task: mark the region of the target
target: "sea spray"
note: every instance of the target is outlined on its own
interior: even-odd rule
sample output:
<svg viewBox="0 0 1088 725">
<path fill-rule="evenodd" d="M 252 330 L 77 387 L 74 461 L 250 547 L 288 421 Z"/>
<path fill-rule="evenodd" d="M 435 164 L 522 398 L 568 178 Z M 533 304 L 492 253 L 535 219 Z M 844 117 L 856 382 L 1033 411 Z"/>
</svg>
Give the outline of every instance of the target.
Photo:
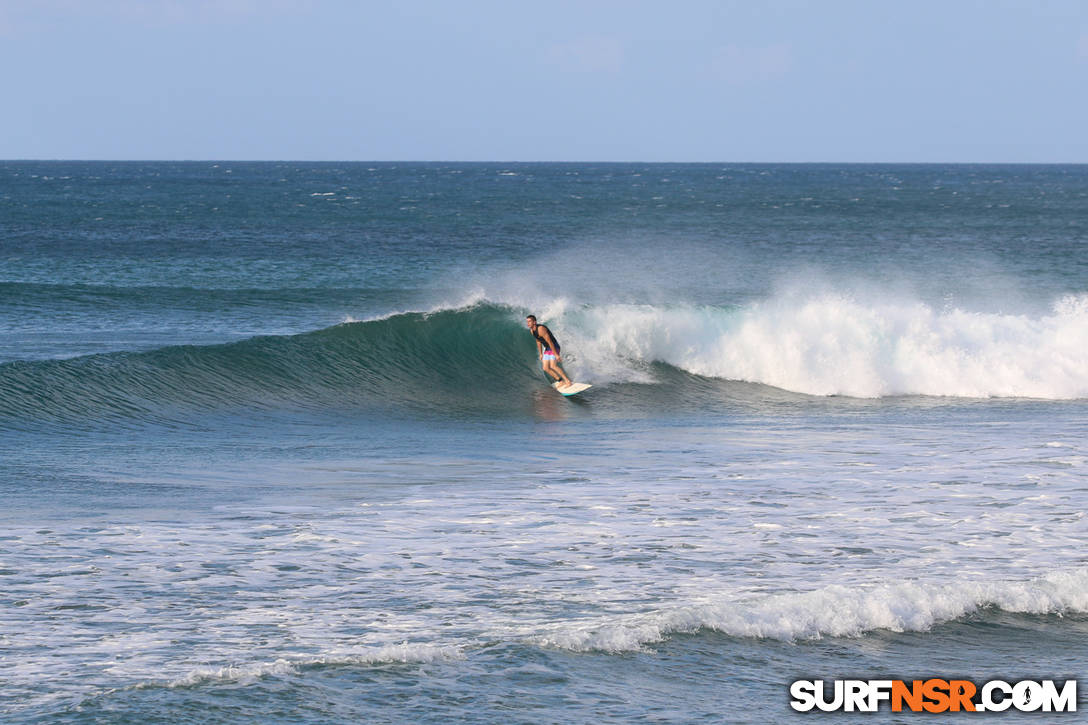
<svg viewBox="0 0 1088 725">
<path fill-rule="evenodd" d="M 570 339 L 569 349 L 578 350 L 579 362 L 608 379 L 643 382 L 644 370 L 635 363 L 661 362 L 699 376 L 764 384 L 808 395 L 840 395 L 871 398 L 905 395 L 1069 399 L 1088 397 L 1088 296 L 1069 296 L 1056 302 L 1050 314 L 1035 316 L 937 309 L 915 300 L 870 302 L 844 295 L 824 294 L 807 298 L 775 298 L 735 308 L 692 306 L 607 305 L 570 312 L 553 327 Z"/>
</svg>

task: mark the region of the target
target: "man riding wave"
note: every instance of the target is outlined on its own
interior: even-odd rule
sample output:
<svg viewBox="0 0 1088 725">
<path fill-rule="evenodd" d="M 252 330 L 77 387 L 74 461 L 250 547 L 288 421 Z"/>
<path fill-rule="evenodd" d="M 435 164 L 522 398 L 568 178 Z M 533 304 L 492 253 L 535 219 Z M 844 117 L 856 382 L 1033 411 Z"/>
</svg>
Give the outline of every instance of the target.
<svg viewBox="0 0 1088 725">
<path fill-rule="evenodd" d="M 562 381 L 562 388 L 568 387 L 573 384 L 561 367 L 560 346 L 558 342 L 547 326 L 538 324 L 535 315 L 528 315 L 526 319 L 528 328 L 536 340 L 538 348 L 538 354 L 545 372 L 557 381 Z"/>
</svg>

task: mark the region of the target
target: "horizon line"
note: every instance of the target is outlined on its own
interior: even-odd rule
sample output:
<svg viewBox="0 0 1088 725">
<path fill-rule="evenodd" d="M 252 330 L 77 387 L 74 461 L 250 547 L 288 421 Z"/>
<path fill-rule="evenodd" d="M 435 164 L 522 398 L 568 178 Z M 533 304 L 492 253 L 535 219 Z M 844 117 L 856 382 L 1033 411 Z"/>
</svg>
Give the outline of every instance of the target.
<svg viewBox="0 0 1088 725">
<path fill-rule="evenodd" d="M 723 160 L 701 161 L 590 160 L 527 160 L 505 159 L 469 160 L 429 159 L 324 159 L 286 158 L 280 159 L 182 158 L 25 158 L 0 158 L 0 163 L 287 163 L 414 164 L 523 164 L 532 165 L 555 164 L 670 165 L 716 165 L 723 164 L 746 165 L 948 165 L 1007 166 L 1079 166 L 1088 165 L 1088 161 L 837 161 L 831 160 L 809 161 L 738 161 Z"/>
</svg>

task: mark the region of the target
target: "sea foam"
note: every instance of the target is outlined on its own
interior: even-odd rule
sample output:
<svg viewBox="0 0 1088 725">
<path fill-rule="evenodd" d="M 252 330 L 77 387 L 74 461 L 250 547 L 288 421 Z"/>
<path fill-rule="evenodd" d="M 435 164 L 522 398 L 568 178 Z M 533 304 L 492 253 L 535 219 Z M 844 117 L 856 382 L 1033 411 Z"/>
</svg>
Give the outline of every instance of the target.
<svg viewBox="0 0 1088 725">
<path fill-rule="evenodd" d="M 422 644 L 403 643 L 383 646 L 364 651 L 335 653 L 313 656 L 301 656 L 289 658 L 279 658 L 273 661 L 211 667 L 196 668 L 185 675 L 166 682 L 167 688 L 189 687 L 210 683 L 248 683 L 267 676 L 283 676 L 296 675 L 304 668 L 318 666 L 373 666 L 397 664 L 422 664 L 462 659 L 464 654 L 457 647 Z M 162 686 L 162 682 L 145 682 L 136 687 L 147 687 Z"/>
<path fill-rule="evenodd" d="M 905 631 L 926 631 L 938 624 L 962 618 L 990 606 L 1012 613 L 1037 614 L 1088 613 L 1088 569 L 1082 568 L 1067 572 L 1058 572 L 1025 582 L 899 582 L 861 588 L 833 585 L 809 592 L 772 595 L 745 601 L 709 601 L 575 625 L 567 624 L 530 637 L 536 644 L 575 651 L 633 652 L 646 644 L 663 641 L 671 635 L 707 629 L 736 637 L 789 641 L 860 635 L 876 630 Z"/>
<path fill-rule="evenodd" d="M 901 395 L 1075 399 L 1088 397 L 1088 295 L 1068 296 L 1056 302 L 1047 314 L 1031 315 L 935 308 L 921 301 L 870 302 L 847 295 L 826 293 L 805 297 L 789 295 L 730 309 L 710 306 L 610 305 L 563 311 L 552 324 L 566 348 L 575 353 L 581 376 L 606 381 L 645 382 L 645 372 L 632 363 L 662 362 L 701 376 L 760 383 L 799 393 L 872 398 Z"/>
</svg>

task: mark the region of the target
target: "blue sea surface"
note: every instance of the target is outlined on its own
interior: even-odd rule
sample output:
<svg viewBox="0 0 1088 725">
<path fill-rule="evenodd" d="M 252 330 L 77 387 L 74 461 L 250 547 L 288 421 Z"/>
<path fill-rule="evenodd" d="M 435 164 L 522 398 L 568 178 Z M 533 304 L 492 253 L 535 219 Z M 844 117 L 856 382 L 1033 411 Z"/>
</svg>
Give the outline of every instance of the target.
<svg viewBox="0 0 1088 725">
<path fill-rule="evenodd" d="M 170 162 L 0 162 L 0 720 L 31 723 L 382 722 L 779 722 L 841 718 L 791 710 L 788 685 L 798 679 L 1082 679 L 1088 650 L 1088 166 Z M 550 388 L 524 321 L 533 313 L 561 340 L 564 368 L 592 389 L 568 400 Z M 1071 716 L 1008 712 L 1003 719 L 1043 722 Z M 885 708 L 872 722 L 902 722 Z"/>
</svg>

